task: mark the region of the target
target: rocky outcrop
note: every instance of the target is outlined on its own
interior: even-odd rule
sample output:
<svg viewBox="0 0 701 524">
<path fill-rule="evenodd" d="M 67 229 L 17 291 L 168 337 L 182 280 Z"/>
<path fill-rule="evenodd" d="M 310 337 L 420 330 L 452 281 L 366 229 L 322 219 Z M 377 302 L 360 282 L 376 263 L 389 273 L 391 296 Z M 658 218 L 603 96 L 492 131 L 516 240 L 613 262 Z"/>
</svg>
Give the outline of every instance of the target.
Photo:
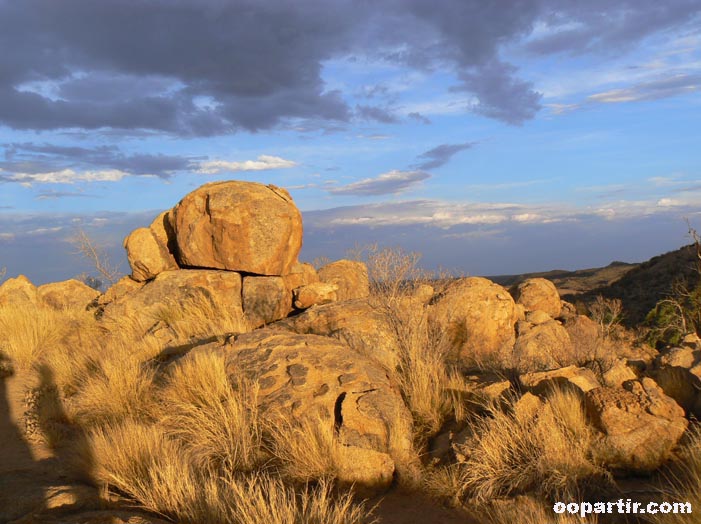
<svg viewBox="0 0 701 524">
<path fill-rule="evenodd" d="M 543 278 L 530 278 L 517 285 L 513 292 L 513 296 L 516 302 L 525 306 L 526 310 L 540 310 L 545 312 L 551 316 L 551 318 L 556 318 L 560 316 L 562 306 L 558 291 L 552 282 Z"/>
<path fill-rule="evenodd" d="M 339 260 L 326 265 L 318 270 L 319 281 L 338 286 L 337 295 L 337 300 L 342 301 L 368 297 L 369 293 L 369 280 L 367 268 L 364 263 L 358 261 L 344 260 Z"/>
<path fill-rule="evenodd" d="M 701 419 L 701 350 L 697 350 L 692 347 L 672 348 L 657 358 L 657 369 L 651 374 L 667 396 L 672 398 L 689 414 Z"/>
<path fill-rule="evenodd" d="M 623 388 L 603 387 L 591 390 L 585 396 L 585 404 L 588 415 L 597 429 L 603 433 L 600 449 L 600 458 L 608 467 L 631 472 L 650 472 L 660 467 L 668 458 L 689 424 L 684 417 L 684 410 L 671 398 L 664 394 L 661 388 L 650 378 L 644 378 L 640 381 L 630 381 L 625 383 Z"/>
<path fill-rule="evenodd" d="M 585 393 L 593 389 L 601 387 L 595 375 L 590 369 L 573 366 L 569 366 L 560 369 L 538 372 L 533 372 L 520 375 L 519 380 L 523 389 L 537 395 L 544 395 L 555 389 L 568 389 L 581 393 Z"/>
<path fill-rule="evenodd" d="M 514 324 L 516 320 L 516 311 L 513 299 L 503 287 L 484 278 L 472 277 L 459 279 L 453 282 L 436 298 L 430 312 L 430 319 L 445 335 L 459 352 L 459 357 L 462 363 L 468 366 L 494 359 L 500 360 L 509 359 L 515 337 Z"/>
<path fill-rule="evenodd" d="M 140 319 L 147 330 L 162 319 L 196 306 L 200 300 L 211 304 L 214 309 L 222 308 L 232 315 L 241 317 L 243 326 L 243 314 L 241 298 L 242 287 L 241 276 L 235 272 L 211 270 L 179 270 L 163 272 L 151 281 L 120 296 L 105 306 L 101 315 L 104 321 L 119 321 L 126 317 Z M 162 343 L 168 344 L 168 336 L 164 335 Z"/>
<path fill-rule="evenodd" d="M 292 311 L 292 295 L 288 290 L 282 277 L 268 277 L 246 276 L 243 280 L 243 309 L 252 328 L 258 327 L 286 317 Z"/>
<path fill-rule="evenodd" d="M 288 333 L 265 329 L 242 335 L 220 349 L 225 352 L 228 371 L 233 376 L 244 376 L 258 381 L 260 387 L 259 400 L 262 410 L 268 414 L 281 413 L 287 420 L 290 416 L 300 421 L 307 417 L 320 417 L 321 422 L 331 425 L 340 444 L 348 448 L 347 462 L 341 465 L 339 473 L 341 483 L 355 483 L 365 488 L 384 489 L 391 483 L 395 466 L 393 455 L 411 450 L 411 418 L 398 390 L 391 385 L 385 372 L 381 367 L 337 341 L 326 337 Z"/>
<path fill-rule="evenodd" d="M 37 288 L 38 295 L 45 304 L 55 309 L 86 309 L 88 305 L 100 295 L 100 292 L 75 279 L 71 279 L 65 281 L 46 284 L 42 285 Z"/>
<path fill-rule="evenodd" d="M 518 323 L 518 335 L 513 350 L 512 362 L 514 369 L 523 372 L 554 369 L 573 363 L 573 347 L 569 336 L 566 330 L 558 321 L 551 320 L 535 325 L 526 321 Z"/>
<path fill-rule="evenodd" d="M 180 267 L 192 267 L 222 269 L 269 276 L 282 275 L 289 273 L 296 261 L 302 244 L 302 217 L 286 190 L 271 185 L 267 186 L 252 182 L 228 181 L 207 184 L 192 192 L 182 199 L 170 213 L 170 222 L 173 228 L 177 246 L 176 256 Z"/>
<path fill-rule="evenodd" d="M 36 305 L 38 301 L 37 289 L 29 279 L 22 274 L 17 277 L 8 279 L 0 285 L 0 306 L 12 304 L 25 305 Z"/>
<path fill-rule="evenodd" d="M 164 271 L 177 269 L 178 267 L 172 255 L 168 252 L 167 247 L 159 241 L 150 228 L 140 228 L 131 232 L 125 239 L 123 245 L 127 252 L 128 261 L 132 270 L 132 278 L 137 281 L 145 281 L 153 278 Z"/>
<path fill-rule="evenodd" d="M 390 368 L 396 367 L 398 360 L 395 335 L 389 327 L 383 314 L 369 304 L 366 300 L 358 299 L 343 302 L 339 302 L 313 307 L 300 314 L 276 323 L 275 326 L 292 331 L 299 334 L 312 334 L 332 337 L 343 342 L 355 351 L 368 356 L 382 363 Z"/>
<path fill-rule="evenodd" d="M 314 305 L 322 305 L 337 301 L 337 297 L 338 285 L 320 282 L 316 282 L 293 289 L 293 304 L 296 309 L 307 309 Z"/>
</svg>

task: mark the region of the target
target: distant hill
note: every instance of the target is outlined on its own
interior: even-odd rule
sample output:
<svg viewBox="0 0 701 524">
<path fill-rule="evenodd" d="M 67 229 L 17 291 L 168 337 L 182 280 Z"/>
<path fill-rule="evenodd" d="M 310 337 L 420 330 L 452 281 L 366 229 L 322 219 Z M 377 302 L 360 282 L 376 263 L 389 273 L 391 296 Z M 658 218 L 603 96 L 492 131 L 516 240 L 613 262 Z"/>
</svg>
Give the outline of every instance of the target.
<svg viewBox="0 0 701 524">
<path fill-rule="evenodd" d="M 488 277 L 494 281 L 506 287 L 510 287 L 528 278 L 543 277 L 553 281 L 563 299 L 573 303 L 581 302 L 587 304 L 599 295 L 609 298 L 618 298 L 622 301 L 625 314 L 625 323 L 630 326 L 638 325 L 659 300 L 670 294 L 673 282 L 677 279 L 685 279 L 691 288 L 699 282 L 699 275 L 696 270 L 696 250 L 693 244 L 656 256 L 645 262 L 637 264 L 614 262 L 605 267 L 572 271 L 554 270 L 548 272 Z"/>
<path fill-rule="evenodd" d="M 572 295 L 583 293 L 609 285 L 623 277 L 627 273 L 640 265 L 620 262 L 613 262 L 607 266 L 602 268 L 583 269 L 574 271 L 558 270 L 517 275 L 506 275 L 487 277 L 491 280 L 508 288 L 530 278 L 542 277 L 550 280 L 554 283 L 561 295 Z"/>
</svg>

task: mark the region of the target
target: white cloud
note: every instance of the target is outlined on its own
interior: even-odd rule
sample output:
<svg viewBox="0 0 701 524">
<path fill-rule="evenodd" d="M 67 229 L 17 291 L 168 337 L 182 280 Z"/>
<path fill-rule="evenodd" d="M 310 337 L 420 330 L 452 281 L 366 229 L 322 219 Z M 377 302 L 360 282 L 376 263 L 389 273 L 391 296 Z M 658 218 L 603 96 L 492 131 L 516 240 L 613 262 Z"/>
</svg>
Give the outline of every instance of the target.
<svg viewBox="0 0 701 524">
<path fill-rule="evenodd" d="M 111 170 L 89 171 L 78 172 L 71 169 L 65 169 L 60 171 L 37 173 L 16 173 L 8 175 L 1 175 L 5 180 L 13 182 L 18 182 L 27 187 L 34 183 L 67 184 L 73 184 L 77 182 L 116 182 L 130 175 L 128 173 L 118 170 Z"/>
<path fill-rule="evenodd" d="M 197 171 L 198 173 L 209 174 L 216 174 L 222 172 L 257 171 L 276 169 L 292 168 L 298 165 L 298 163 L 275 156 L 267 155 L 259 155 L 257 160 L 235 161 L 228 161 L 218 160 L 201 162 Z"/>
<path fill-rule="evenodd" d="M 365 196 L 388 194 L 397 194 L 430 177 L 431 175 L 423 171 L 407 171 L 393 170 L 389 172 L 381 174 L 374 178 L 367 178 L 344 186 L 328 188 L 328 192 L 334 194 L 341 194 Z"/>
<path fill-rule="evenodd" d="M 0 233 L 0 241 L 10 241 L 15 239 L 15 234 L 13 233 Z"/>
</svg>

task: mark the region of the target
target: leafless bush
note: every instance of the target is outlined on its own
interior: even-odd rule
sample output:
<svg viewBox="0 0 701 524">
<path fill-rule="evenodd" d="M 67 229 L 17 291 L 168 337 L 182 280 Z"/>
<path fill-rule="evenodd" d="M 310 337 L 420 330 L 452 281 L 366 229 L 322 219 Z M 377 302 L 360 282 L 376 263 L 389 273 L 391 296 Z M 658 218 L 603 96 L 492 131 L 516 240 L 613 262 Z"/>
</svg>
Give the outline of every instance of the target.
<svg viewBox="0 0 701 524">
<path fill-rule="evenodd" d="M 620 325 L 623 319 L 623 309 L 621 299 L 608 299 L 598 294 L 593 304 L 589 308 L 591 317 L 599 326 L 604 339 L 611 337 Z"/>
<path fill-rule="evenodd" d="M 103 247 L 99 246 L 82 228 L 77 228 L 75 233 L 70 241 L 76 248 L 78 253 L 91 262 L 102 278 L 110 284 L 114 284 L 123 274 L 119 266 L 114 264 L 106 253 Z"/>
</svg>

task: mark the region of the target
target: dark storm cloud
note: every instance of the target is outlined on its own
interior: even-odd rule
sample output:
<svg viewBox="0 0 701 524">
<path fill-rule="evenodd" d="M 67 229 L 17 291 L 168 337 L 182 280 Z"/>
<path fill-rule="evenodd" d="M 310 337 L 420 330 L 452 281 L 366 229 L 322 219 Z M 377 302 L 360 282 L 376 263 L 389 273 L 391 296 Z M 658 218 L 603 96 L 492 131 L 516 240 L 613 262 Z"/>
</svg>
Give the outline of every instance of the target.
<svg viewBox="0 0 701 524">
<path fill-rule="evenodd" d="M 417 167 L 423 170 L 428 170 L 435 169 L 444 165 L 456 154 L 461 151 L 468 149 L 474 146 L 475 142 L 464 142 L 466 143 L 452 144 L 442 144 L 427 151 L 418 156 L 418 159 L 424 160 Z"/>
<path fill-rule="evenodd" d="M 661 2 L 654 0 L 592 0 L 584 4 L 578 0 L 564 0 L 553 4 L 553 9 L 545 13 L 541 20 L 556 29 L 530 41 L 527 48 L 533 52 L 541 54 L 549 54 L 562 52 L 581 53 L 590 51 L 610 53 L 618 53 L 630 45 L 654 33 L 675 27 L 690 26 L 698 22 L 701 11 L 701 4 L 696 0 L 672 0 Z"/>
<path fill-rule="evenodd" d="M 557 29 L 536 34 L 527 44 L 537 53 L 615 49 L 634 43 L 658 31 L 693 23 L 701 8 L 699 0 L 630 0 L 581 2 L 573 0 L 526 0 L 515 2 L 472 0 L 384 0 L 379 2 L 335 1 L 181 0 L 169 2 L 62 0 L 0 0 L 0 61 L 0 123 L 19 129 L 109 129 L 141 132 L 145 130 L 200 136 L 267 129 L 289 121 L 306 120 L 317 126 L 337 126 L 357 117 L 392 122 L 391 114 L 350 108 L 343 92 L 326 89 L 322 69 L 328 60 L 356 55 L 367 56 L 426 71 L 451 71 L 477 102 L 467 109 L 515 125 L 533 117 L 540 108 L 540 95 L 499 55 L 502 45 L 521 42 L 538 24 Z"/>
<path fill-rule="evenodd" d="M 19 173 L 32 174 L 56 171 L 63 169 L 115 169 L 134 175 L 153 175 L 163 178 L 169 178 L 173 173 L 197 168 L 199 158 L 157 154 L 125 154 L 117 146 L 100 146 L 92 148 L 47 144 L 13 143 L 5 146 L 5 160 L 0 162 L 0 169 L 9 173 Z"/>
</svg>

